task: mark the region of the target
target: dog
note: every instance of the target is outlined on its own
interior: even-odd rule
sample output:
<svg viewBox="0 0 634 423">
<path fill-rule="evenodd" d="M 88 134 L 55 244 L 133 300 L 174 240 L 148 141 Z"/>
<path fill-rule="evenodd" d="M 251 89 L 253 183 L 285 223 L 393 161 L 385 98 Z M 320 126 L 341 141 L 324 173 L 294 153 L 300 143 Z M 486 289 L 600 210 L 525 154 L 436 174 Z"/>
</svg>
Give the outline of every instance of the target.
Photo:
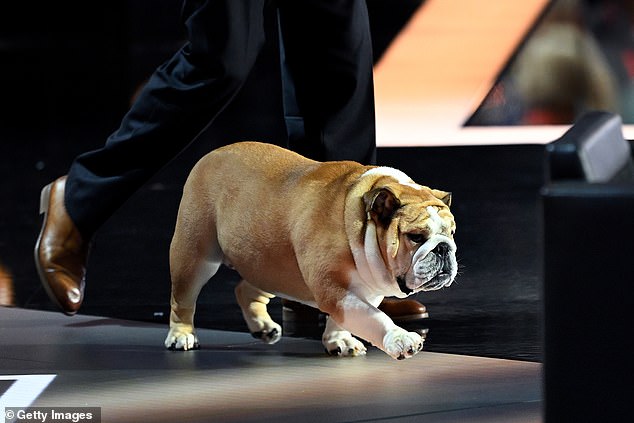
<svg viewBox="0 0 634 423">
<path fill-rule="evenodd" d="M 395 359 L 409 358 L 421 351 L 424 339 L 417 333 L 403 330 L 377 308 L 385 296 L 404 298 L 417 292 L 437 290 L 451 285 L 457 274 L 456 245 L 453 238 L 456 227 L 450 208 L 452 194 L 417 184 L 403 172 L 389 167 L 365 166 L 351 161 L 317 162 L 272 144 L 244 141 L 217 149 L 203 157 L 192 169 L 185 184 L 170 249 L 171 300 L 170 327 L 165 343 L 168 349 L 187 350 L 200 348 L 193 322 L 197 298 L 202 288 L 223 264 L 236 270 L 242 279 L 235 288 L 236 298 L 251 334 L 267 343 L 280 341 L 282 329 L 268 314 L 267 305 L 276 295 L 315 307 L 328 315 L 322 341 L 327 353 L 340 356 L 355 356 L 366 354 L 366 342 L 374 345 Z"/>
</svg>

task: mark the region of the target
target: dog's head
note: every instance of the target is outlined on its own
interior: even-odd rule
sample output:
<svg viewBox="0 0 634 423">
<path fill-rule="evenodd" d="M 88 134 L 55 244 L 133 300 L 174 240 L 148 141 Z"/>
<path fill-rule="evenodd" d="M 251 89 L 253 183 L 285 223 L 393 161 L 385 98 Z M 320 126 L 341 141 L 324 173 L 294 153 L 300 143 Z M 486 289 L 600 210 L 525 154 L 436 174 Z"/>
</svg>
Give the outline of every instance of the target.
<svg viewBox="0 0 634 423">
<path fill-rule="evenodd" d="M 376 225 L 377 239 L 385 262 L 400 291 L 396 296 L 403 297 L 419 291 L 437 290 L 450 285 L 457 275 L 456 246 L 453 237 L 456 227 L 454 218 L 449 208 L 451 204 L 451 194 L 413 183 L 402 183 L 392 182 L 377 187 L 366 193 L 364 199 L 367 215 Z"/>
</svg>

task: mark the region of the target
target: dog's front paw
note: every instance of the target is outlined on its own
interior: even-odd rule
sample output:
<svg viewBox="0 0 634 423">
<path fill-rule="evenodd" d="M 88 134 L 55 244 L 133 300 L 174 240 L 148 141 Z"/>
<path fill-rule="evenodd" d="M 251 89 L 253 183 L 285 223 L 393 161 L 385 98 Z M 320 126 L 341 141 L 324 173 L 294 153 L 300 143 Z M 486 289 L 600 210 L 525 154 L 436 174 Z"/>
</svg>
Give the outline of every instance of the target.
<svg viewBox="0 0 634 423">
<path fill-rule="evenodd" d="M 259 339 L 268 344 L 273 344 L 277 342 L 281 339 L 282 333 L 282 329 L 280 325 L 271 320 L 261 323 L 262 328 L 263 329 L 251 332 L 251 334 L 254 338 Z"/>
<path fill-rule="evenodd" d="M 188 325 L 176 325 L 171 327 L 164 343 L 166 348 L 170 350 L 180 350 L 184 351 L 189 350 L 195 350 L 200 348 L 199 342 L 192 326 Z"/>
<path fill-rule="evenodd" d="M 421 351 L 423 347 L 424 338 L 416 332 L 408 332 L 401 328 L 391 329 L 384 337 L 383 342 L 383 350 L 393 358 L 400 360 L 411 357 Z"/>
<path fill-rule="evenodd" d="M 328 354 L 338 356 L 357 356 L 366 354 L 367 350 L 364 344 L 356 338 L 349 332 L 344 330 L 337 330 L 335 331 L 325 332 L 322 337 L 322 342 Z"/>
</svg>

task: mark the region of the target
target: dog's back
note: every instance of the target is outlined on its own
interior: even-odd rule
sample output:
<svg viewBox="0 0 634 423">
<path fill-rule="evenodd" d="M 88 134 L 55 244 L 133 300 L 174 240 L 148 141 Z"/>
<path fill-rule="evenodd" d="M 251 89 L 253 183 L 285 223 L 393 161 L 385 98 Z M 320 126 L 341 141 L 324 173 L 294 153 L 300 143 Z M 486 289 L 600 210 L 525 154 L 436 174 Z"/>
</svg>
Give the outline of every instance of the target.
<svg viewBox="0 0 634 423">
<path fill-rule="evenodd" d="M 213 261 L 220 261 L 233 267 L 245 278 L 264 290 L 272 289 L 282 279 L 287 280 L 288 296 L 304 299 L 308 291 L 297 263 L 298 247 L 288 233 L 299 234 L 308 221 L 321 221 L 326 225 L 342 225 L 343 210 L 333 209 L 332 204 L 344 204 L 343 200 L 335 203 L 327 196 L 346 195 L 340 192 L 329 192 L 328 182 L 340 178 L 351 178 L 362 173 L 366 168 L 355 162 L 316 162 L 285 149 L 269 144 L 254 142 L 240 142 L 213 151 L 202 158 L 192 170 L 184 188 L 172 249 L 182 249 L 185 254 L 205 254 Z M 340 241 L 302 235 L 303 239 L 313 239 L 314 244 L 331 243 Z M 343 226 L 340 231 L 333 231 L 341 234 L 341 242 L 346 242 Z M 275 273 L 268 275 L 263 269 L 275 269 Z M 303 197 L 314 199 L 309 202 L 297 201 Z M 210 244 L 204 252 L 205 242 Z M 318 195 L 307 194 L 319 191 Z M 179 250 L 171 253 L 180 255 Z"/>
</svg>

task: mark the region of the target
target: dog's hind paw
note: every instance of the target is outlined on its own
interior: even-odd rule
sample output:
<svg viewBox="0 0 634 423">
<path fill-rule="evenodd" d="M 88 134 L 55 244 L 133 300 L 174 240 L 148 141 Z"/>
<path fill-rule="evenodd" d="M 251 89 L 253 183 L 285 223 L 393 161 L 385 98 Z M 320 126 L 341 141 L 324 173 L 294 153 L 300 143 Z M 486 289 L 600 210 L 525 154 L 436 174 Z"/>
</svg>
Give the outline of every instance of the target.
<svg viewBox="0 0 634 423">
<path fill-rule="evenodd" d="M 167 349 L 172 350 L 186 351 L 189 350 L 195 350 L 201 348 L 197 337 L 193 331 L 188 331 L 181 328 L 171 328 L 165 340 L 164 344 Z"/>
<path fill-rule="evenodd" d="M 261 330 L 250 333 L 254 338 L 259 339 L 268 344 L 273 344 L 277 342 L 281 339 L 282 333 L 282 329 L 280 325 L 272 321 L 270 322 L 266 322 L 265 327 Z"/>
</svg>

